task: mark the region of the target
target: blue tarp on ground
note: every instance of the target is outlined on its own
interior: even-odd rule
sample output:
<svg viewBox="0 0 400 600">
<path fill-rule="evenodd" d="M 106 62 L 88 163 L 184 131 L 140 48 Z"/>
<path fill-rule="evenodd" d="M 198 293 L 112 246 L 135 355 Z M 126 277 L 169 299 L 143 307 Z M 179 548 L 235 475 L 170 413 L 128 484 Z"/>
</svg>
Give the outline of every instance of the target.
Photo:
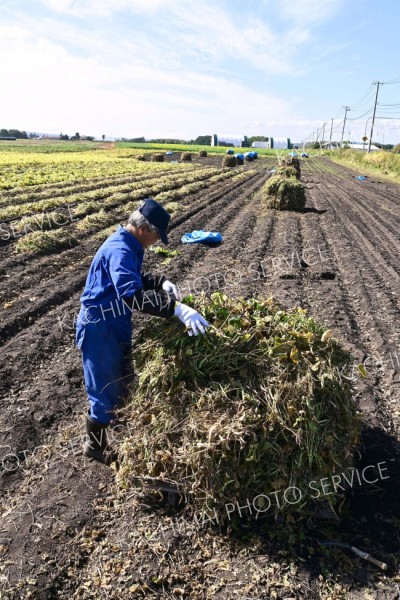
<svg viewBox="0 0 400 600">
<path fill-rule="evenodd" d="M 368 178 L 365 176 L 359 175 L 361 176 L 357 176 L 356 179 L 360 181 L 366 180 Z"/>
<path fill-rule="evenodd" d="M 184 234 L 181 239 L 182 243 L 218 243 L 222 242 L 222 235 L 218 232 L 212 232 L 200 230 L 195 230 L 190 233 Z"/>
<path fill-rule="evenodd" d="M 225 152 L 227 153 L 225 154 L 232 155 L 234 154 L 234 150 L 233 149 L 229 149 Z"/>
</svg>

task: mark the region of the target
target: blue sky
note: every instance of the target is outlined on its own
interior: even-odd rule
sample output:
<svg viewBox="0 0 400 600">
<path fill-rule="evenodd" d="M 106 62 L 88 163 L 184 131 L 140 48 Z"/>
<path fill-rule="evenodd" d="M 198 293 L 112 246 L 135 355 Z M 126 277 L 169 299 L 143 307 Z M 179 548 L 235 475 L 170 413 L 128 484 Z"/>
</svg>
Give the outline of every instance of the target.
<svg viewBox="0 0 400 600">
<path fill-rule="evenodd" d="M 3 83 L 0 98 L 1 127 L 60 133 L 136 137 L 170 137 L 188 139 L 211 133 L 277 136 L 301 141 L 325 126 L 325 138 L 329 139 L 331 121 L 334 117 L 333 139 L 340 138 L 345 104 L 350 107 L 344 136 L 360 140 L 366 129 L 368 136 L 376 87 L 371 85 L 373 81 L 399 81 L 381 86 L 377 117 L 394 117 L 398 120 L 377 119 L 375 141 L 400 142 L 400 70 L 398 45 L 400 16 L 400 4 L 393 0 L 228 0 L 0 0 L 0 79 Z"/>
</svg>

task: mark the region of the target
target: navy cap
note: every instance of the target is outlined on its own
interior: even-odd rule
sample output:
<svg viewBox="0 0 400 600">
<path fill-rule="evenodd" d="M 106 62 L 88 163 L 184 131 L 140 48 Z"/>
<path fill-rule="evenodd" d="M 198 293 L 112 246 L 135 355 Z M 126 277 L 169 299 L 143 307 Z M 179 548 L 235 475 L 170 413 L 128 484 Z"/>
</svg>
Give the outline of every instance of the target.
<svg viewBox="0 0 400 600">
<path fill-rule="evenodd" d="M 144 200 L 144 202 L 138 210 L 148 220 L 150 224 L 156 227 L 159 231 L 161 240 L 165 244 L 169 243 L 167 235 L 167 230 L 169 222 L 171 217 L 169 212 L 164 209 L 161 205 L 151 198 L 149 198 Z"/>
</svg>

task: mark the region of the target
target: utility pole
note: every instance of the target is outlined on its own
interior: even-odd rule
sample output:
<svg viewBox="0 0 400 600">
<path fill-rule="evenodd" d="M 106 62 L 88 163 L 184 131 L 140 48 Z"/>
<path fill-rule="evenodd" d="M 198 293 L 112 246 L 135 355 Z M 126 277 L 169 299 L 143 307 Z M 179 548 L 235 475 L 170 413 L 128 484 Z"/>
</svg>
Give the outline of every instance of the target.
<svg viewBox="0 0 400 600">
<path fill-rule="evenodd" d="M 325 127 L 326 123 L 323 123 L 322 131 L 322 135 L 321 142 L 323 145 L 324 141 Z"/>
<path fill-rule="evenodd" d="M 373 114 L 371 127 L 370 140 L 369 138 L 368 152 L 366 153 L 370 153 L 372 140 L 373 131 L 375 118 L 377 103 L 379 88 L 379 86 L 384 83 L 382 82 L 376 81 L 371 83 L 374 85 L 378 85 L 377 86 L 374 109 Z"/>
<path fill-rule="evenodd" d="M 345 113 L 343 126 L 341 138 L 341 148 L 343 144 L 343 140 L 345 127 L 347 115 L 347 113 L 350 109 L 350 107 L 346 106 L 345 106 L 341 108 L 343 108 L 345 109 Z"/>
<path fill-rule="evenodd" d="M 332 139 L 333 125 L 333 117 L 331 120 L 330 138 L 329 140 L 330 144 Z"/>
</svg>

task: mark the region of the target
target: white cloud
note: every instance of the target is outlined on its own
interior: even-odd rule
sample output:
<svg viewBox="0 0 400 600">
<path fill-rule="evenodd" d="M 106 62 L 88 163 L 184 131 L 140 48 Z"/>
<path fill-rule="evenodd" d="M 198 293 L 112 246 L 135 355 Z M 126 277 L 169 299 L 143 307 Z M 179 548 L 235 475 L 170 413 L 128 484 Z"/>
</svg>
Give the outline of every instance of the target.
<svg viewBox="0 0 400 600">
<path fill-rule="evenodd" d="M 334 13 L 333 3 L 304 0 L 301 7 L 284 0 L 278 16 L 285 22 L 278 27 L 264 15 L 278 12 L 274 2 L 265 13 L 231 10 L 228 3 L 213 4 L 208 0 L 189 4 L 179 0 L 42 0 L 42 4 L 54 11 L 37 17 L 15 10 L 14 25 L 0 26 L 0 51 L 8 59 L 0 60 L 0 79 L 14 82 L 1 92 L 6 109 L 2 114 L 3 126 L 57 132 L 100 134 L 124 136 L 190 137 L 212 132 L 241 131 L 246 135 L 259 134 L 298 138 L 302 129 L 316 127 L 302 113 L 301 74 L 313 60 L 332 53 L 340 47 L 313 39 L 312 28 Z M 274 92 L 274 75 L 292 76 L 296 98 Z M 307 55 L 301 50 L 312 41 L 317 53 Z M 67 19 L 65 15 L 85 20 Z M 316 14 L 308 14 L 312 6 Z M 343 0 L 334 0 L 339 6 Z"/>
<path fill-rule="evenodd" d="M 295 58 L 300 46 L 308 41 L 309 33 L 303 29 L 295 28 L 291 22 L 291 11 L 289 6 L 287 20 L 290 28 L 284 33 L 273 28 L 266 18 L 248 16 L 245 11 L 240 11 L 236 17 L 234 12 L 208 0 L 190 3 L 179 0 L 41 0 L 45 5 L 55 11 L 82 18 L 98 19 L 111 16 L 122 11 L 138 13 L 142 16 L 154 16 L 150 26 L 157 33 L 153 40 L 154 46 L 158 48 L 158 55 L 164 55 L 169 51 L 173 62 L 172 54 L 177 54 L 188 63 L 190 55 L 191 64 L 212 65 L 227 61 L 233 64 L 240 61 L 267 74 L 295 74 L 298 70 L 295 64 Z M 141 54 L 146 55 L 144 47 Z"/>
<path fill-rule="evenodd" d="M 164 6 L 170 5 L 175 0 L 42 0 L 42 3 L 49 8 L 57 12 L 64 13 L 74 16 L 83 18 L 92 17 L 107 17 L 116 12 L 129 9 L 137 12 L 154 13 Z"/>
<path fill-rule="evenodd" d="M 302 0 L 301 3 L 290 0 L 279 0 L 279 11 L 282 17 L 285 19 L 302 26 L 321 23 L 329 19 L 340 10 L 345 0 Z"/>
<path fill-rule="evenodd" d="M 158 70 L 153 67 L 136 65 L 122 59 L 124 48 L 121 52 L 120 61 L 111 66 L 104 64 L 100 56 L 84 58 L 76 56 L 44 35 L 38 36 L 31 30 L 16 26 L 0 28 L 0 53 L 6 52 L 12 59 L 0 63 L 0 80 L 14 82 L 3 91 L 2 98 L 7 108 L 2 115 L 5 125 L 56 133 L 60 131 L 72 133 L 101 134 L 133 136 L 137 135 L 187 137 L 209 132 L 235 130 L 241 119 L 251 111 L 252 119 L 262 121 L 265 113 L 287 115 L 290 105 L 271 95 L 263 93 L 237 81 L 182 69 L 174 71 Z"/>
</svg>

